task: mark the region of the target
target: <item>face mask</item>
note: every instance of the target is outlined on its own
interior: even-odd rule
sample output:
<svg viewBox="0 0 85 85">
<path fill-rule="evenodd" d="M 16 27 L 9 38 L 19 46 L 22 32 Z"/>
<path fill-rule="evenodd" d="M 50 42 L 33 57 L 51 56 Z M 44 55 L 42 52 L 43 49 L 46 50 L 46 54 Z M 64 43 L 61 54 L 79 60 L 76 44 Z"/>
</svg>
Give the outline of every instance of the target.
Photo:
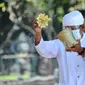
<svg viewBox="0 0 85 85">
<path fill-rule="evenodd" d="M 76 40 L 81 39 L 80 29 L 76 29 L 78 30 L 72 30 L 73 35 Z"/>
</svg>

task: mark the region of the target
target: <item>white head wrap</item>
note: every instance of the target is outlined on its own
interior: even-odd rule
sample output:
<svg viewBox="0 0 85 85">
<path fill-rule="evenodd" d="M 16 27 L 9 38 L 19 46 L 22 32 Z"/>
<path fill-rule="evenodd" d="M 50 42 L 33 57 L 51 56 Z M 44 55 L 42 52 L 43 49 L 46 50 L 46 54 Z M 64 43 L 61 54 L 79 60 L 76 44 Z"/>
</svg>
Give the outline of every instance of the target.
<svg viewBox="0 0 85 85">
<path fill-rule="evenodd" d="M 81 13 L 81 12 L 74 10 L 76 11 L 73 11 L 67 14 L 63 17 L 63 22 L 62 20 L 63 26 L 63 27 L 66 26 L 71 26 L 82 25 L 84 22 L 84 18 L 82 14 Z"/>
</svg>

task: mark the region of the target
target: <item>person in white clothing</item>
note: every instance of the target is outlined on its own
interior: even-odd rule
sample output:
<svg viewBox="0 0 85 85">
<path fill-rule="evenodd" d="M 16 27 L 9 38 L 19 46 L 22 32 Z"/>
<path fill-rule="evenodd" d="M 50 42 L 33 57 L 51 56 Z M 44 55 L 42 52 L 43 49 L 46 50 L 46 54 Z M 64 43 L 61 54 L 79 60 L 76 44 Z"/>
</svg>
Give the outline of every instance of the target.
<svg viewBox="0 0 85 85">
<path fill-rule="evenodd" d="M 85 38 L 84 29 L 85 31 L 84 19 L 83 15 L 78 10 L 74 10 L 76 11 L 73 11 L 65 15 L 64 16 L 62 21 L 63 27 L 64 29 L 69 28 L 73 29 L 72 30 L 72 34 L 73 32 L 74 38 L 75 36 L 77 41 L 78 39 L 78 44 L 75 45 L 67 49 L 65 49 L 65 47 L 63 43 L 58 39 L 46 41 L 43 40 L 40 27 L 38 25 L 35 21 L 33 25 L 34 26 L 35 36 L 35 47 L 39 54 L 44 57 L 46 58 L 50 58 L 57 57 L 57 59 L 59 67 L 59 84 L 57 85 L 85 85 L 85 59 L 84 61 L 85 53 Z M 78 38 L 79 34 L 81 37 L 81 39 Z M 77 36 L 74 35 L 78 34 L 77 35 Z"/>
</svg>

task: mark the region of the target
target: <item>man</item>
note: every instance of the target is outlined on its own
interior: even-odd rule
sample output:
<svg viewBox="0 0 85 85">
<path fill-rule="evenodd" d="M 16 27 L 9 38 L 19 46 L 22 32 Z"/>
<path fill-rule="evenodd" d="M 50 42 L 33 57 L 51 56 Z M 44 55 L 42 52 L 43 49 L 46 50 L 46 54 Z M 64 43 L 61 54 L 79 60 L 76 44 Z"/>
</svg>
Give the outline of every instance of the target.
<svg viewBox="0 0 85 85">
<path fill-rule="evenodd" d="M 41 30 L 37 23 L 36 22 L 34 23 L 35 37 L 35 44 L 36 49 L 40 55 L 46 58 L 50 58 L 57 57 L 57 59 L 59 67 L 59 84 L 57 85 L 85 85 L 85 63 L 84 59 L 85 55 L 85 34 L 82 32 L 85 30 L 84 19 L 82 14 L 78 11 L 73 11 L 69 13 L 64 16 L 62 21 L 63 25 L 63 27 L 64 29 L 69 28 L 71 28 L 73 33 L 74 37 L 78 37 L 76 38 L 74 39 L 78 40 L 78 44 L 75 45 L 70 48 L 66 49 L 65 48 L 64 44 L 58 39 L 48 41 L 44 41 L 41 35 Z M 82 37 L 79 38 L 79 36 L 80 36 Z M 77 36 L 74 35 L 77 34 Z"/>
</svg>

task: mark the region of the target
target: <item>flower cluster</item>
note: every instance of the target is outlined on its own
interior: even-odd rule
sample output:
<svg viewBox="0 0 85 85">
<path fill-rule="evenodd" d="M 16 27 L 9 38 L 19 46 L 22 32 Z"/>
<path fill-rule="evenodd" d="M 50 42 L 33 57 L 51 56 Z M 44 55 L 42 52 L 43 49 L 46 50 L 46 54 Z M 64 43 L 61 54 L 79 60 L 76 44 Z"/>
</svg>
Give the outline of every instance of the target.
<svg viewBox="0 0 85 85">
<path fill-rule="evenodd" d="M 44 27 L 48 26 L 48 22 L 51 21 L 51 18 L 47 17 L 49 16 L 41 13 L 40 13 L 36 19 L 38 24 L 41 28 L 46 28 Z"/>
</svg>

